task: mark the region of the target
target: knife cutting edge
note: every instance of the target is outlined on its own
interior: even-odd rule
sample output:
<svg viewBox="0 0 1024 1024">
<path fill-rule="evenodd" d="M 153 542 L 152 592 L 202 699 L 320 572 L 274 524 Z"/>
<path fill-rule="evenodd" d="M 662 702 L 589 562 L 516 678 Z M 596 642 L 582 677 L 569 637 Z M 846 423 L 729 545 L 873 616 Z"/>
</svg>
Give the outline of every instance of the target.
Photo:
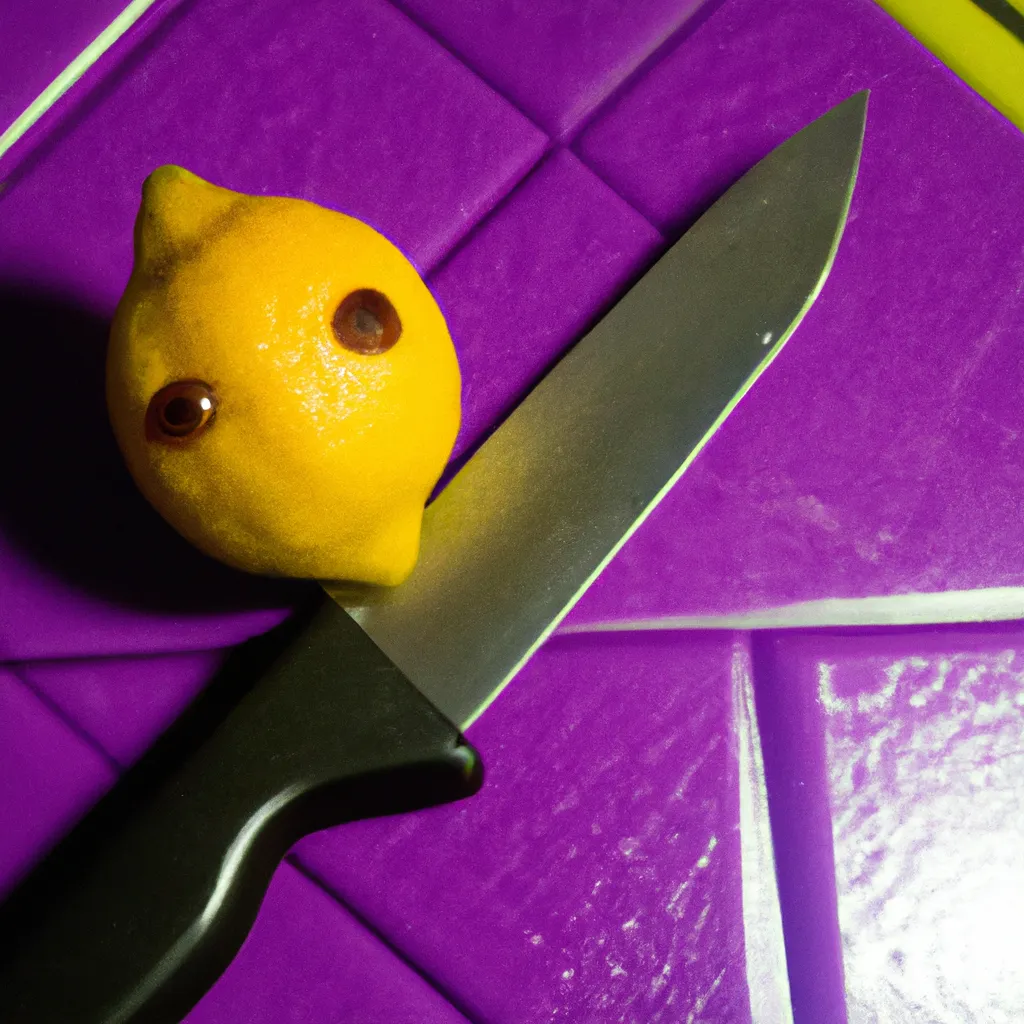
<svg viewBox="0 0 1024 1024">
<path fill-rule="evenodd" d="M 242 647 L 220 679 L 15 894 L 0 914 L 0 1019 L 7 1024 L 169 1024 L 184 1016 L 229 963 L 250 929 L 273 871 L 290 846 L 308 832 L 360 818 L 405 811 L 470 795 L 483 781 L 479 757 L 460 733 L 482 714 L 686 469 L 796 328 L 826 282 L 845 224 L 860 156 L 868 94 L 858 92 L 781 145 L 729 189 L 537 386 L 461 470 L 426 512 L 420 560 L 411 578 L 393 591 L 333 592 L 346 608 L 325 599 L 274 634 Z"/>
<path fill-rule="evenodd" d="M 671 488 L 794 331 L 824 285 L 842 233 L 858 165 L 867 93 L 852 97 L 774 151 L 731 188 L 535 388 L 425 512 L 421 558 L 410 580 L 372 603 L 348 606 L 352 616 L 401 670 L 452 720 L 467 729 L 565 615 L 593 580 Z"/>
</svg>

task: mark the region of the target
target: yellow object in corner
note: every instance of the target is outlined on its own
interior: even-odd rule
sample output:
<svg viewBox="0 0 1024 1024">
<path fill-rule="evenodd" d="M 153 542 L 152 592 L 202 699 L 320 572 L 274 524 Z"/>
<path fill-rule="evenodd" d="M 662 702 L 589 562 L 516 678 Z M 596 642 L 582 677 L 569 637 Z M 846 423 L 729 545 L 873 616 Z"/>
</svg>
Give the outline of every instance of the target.
<svg viewBox="0 0 1024 1024">
<path fill-rule="evenodd" d="M 970 0 L 875 0 L 963 80 L 1024 131 L 1024 44 L 1002 25 Z M 1014 7 L 1024 10 L 1024 0 L 1009 0 Z"/>
<path fill-rule="evenodd" d="M 416 562 L 424 505 L 452 450 L 460 419 L 460 375 L 453 345 L 440 309 L 411 263 L 383 236 L 356 219 L 295 199 L 248 196 L 214 186 L 179 167 L 165 166 L 147 178 L 135 232 L 135 265 L 112 327 L 107 368 L 107 398 L 114 432 L 139 490 L 176 529 L 208 554 L 248 572 L 393 585 L 403 581 Z"/>
</svg>

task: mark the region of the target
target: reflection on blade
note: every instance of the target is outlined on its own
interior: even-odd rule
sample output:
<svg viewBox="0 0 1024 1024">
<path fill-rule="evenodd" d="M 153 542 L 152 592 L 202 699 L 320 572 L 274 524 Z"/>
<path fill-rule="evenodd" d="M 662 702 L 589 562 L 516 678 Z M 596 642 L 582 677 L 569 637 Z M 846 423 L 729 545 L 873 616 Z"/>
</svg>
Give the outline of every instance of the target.
<svg viewBox="0 0 1024 1024">
<path fill-rule="evenodd" d="M 868 94 L 854 95 L 779 147 L 732 187 L 545 378 L 463 468 L 426 512 L 421 559 L 409 581 L 355 607 L 348 592 L 335 595 L 378 645 L 443 712 L 464 729 L 481 714 L 676 481 L 795 329 L 823 286 L 843 230 L 859 159 Z"/>
</svg>

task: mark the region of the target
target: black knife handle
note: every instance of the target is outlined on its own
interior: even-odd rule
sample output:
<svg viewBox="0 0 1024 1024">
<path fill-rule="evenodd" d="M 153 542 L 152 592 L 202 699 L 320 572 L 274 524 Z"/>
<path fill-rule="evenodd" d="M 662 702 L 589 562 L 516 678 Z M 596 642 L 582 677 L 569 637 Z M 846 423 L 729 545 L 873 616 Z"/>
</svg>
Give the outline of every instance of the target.
<svg viewBox="0 0 1024 1024">
<path fill-rule="evenodd" d="M 245 649 L 204 701 L 111 794 L 13 896 L 0 914 L 0 1021 L 9 1024 L 169 1024 L 183 1018 L 232 960 L 252 925 L 273 872 L 290 845 L 307 833 L 347 821 L 406 811 L 470 795 L 481 786 L 482 772 L 477 753 L 334 602 L 323 598 L 300 625 L 286 626 L 271 662 L 252 682 L 253 661 L 265 660 L 267 640 Z"/>
</svg>

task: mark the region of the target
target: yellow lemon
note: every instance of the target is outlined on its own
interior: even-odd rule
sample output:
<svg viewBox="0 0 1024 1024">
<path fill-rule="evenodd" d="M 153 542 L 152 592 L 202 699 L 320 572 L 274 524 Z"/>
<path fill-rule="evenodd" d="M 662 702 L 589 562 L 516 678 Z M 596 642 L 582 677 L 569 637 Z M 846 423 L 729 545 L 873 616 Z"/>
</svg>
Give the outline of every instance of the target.
<svg viewBox="0 0 1024 1024">
<path fill-rule="evenodd" d="M 417 557 L 423 507 L 450 454 L 460 422 L 460 379 L 455 353 L 442 313 L 413 266 L 390 241 L 357 219 L 300 200 L 242 195 L 213 185 L 178 167 L 164 166 L 147 178 L 135 228 L 135 266 L 112 325 L 107 368 L 107 399 L 113 429 L 132 475 L 146 498 L 179 532 L 207 553 L 229 564 L 258 573 L 396 585 L 409 574 Z"/>
</svg>

